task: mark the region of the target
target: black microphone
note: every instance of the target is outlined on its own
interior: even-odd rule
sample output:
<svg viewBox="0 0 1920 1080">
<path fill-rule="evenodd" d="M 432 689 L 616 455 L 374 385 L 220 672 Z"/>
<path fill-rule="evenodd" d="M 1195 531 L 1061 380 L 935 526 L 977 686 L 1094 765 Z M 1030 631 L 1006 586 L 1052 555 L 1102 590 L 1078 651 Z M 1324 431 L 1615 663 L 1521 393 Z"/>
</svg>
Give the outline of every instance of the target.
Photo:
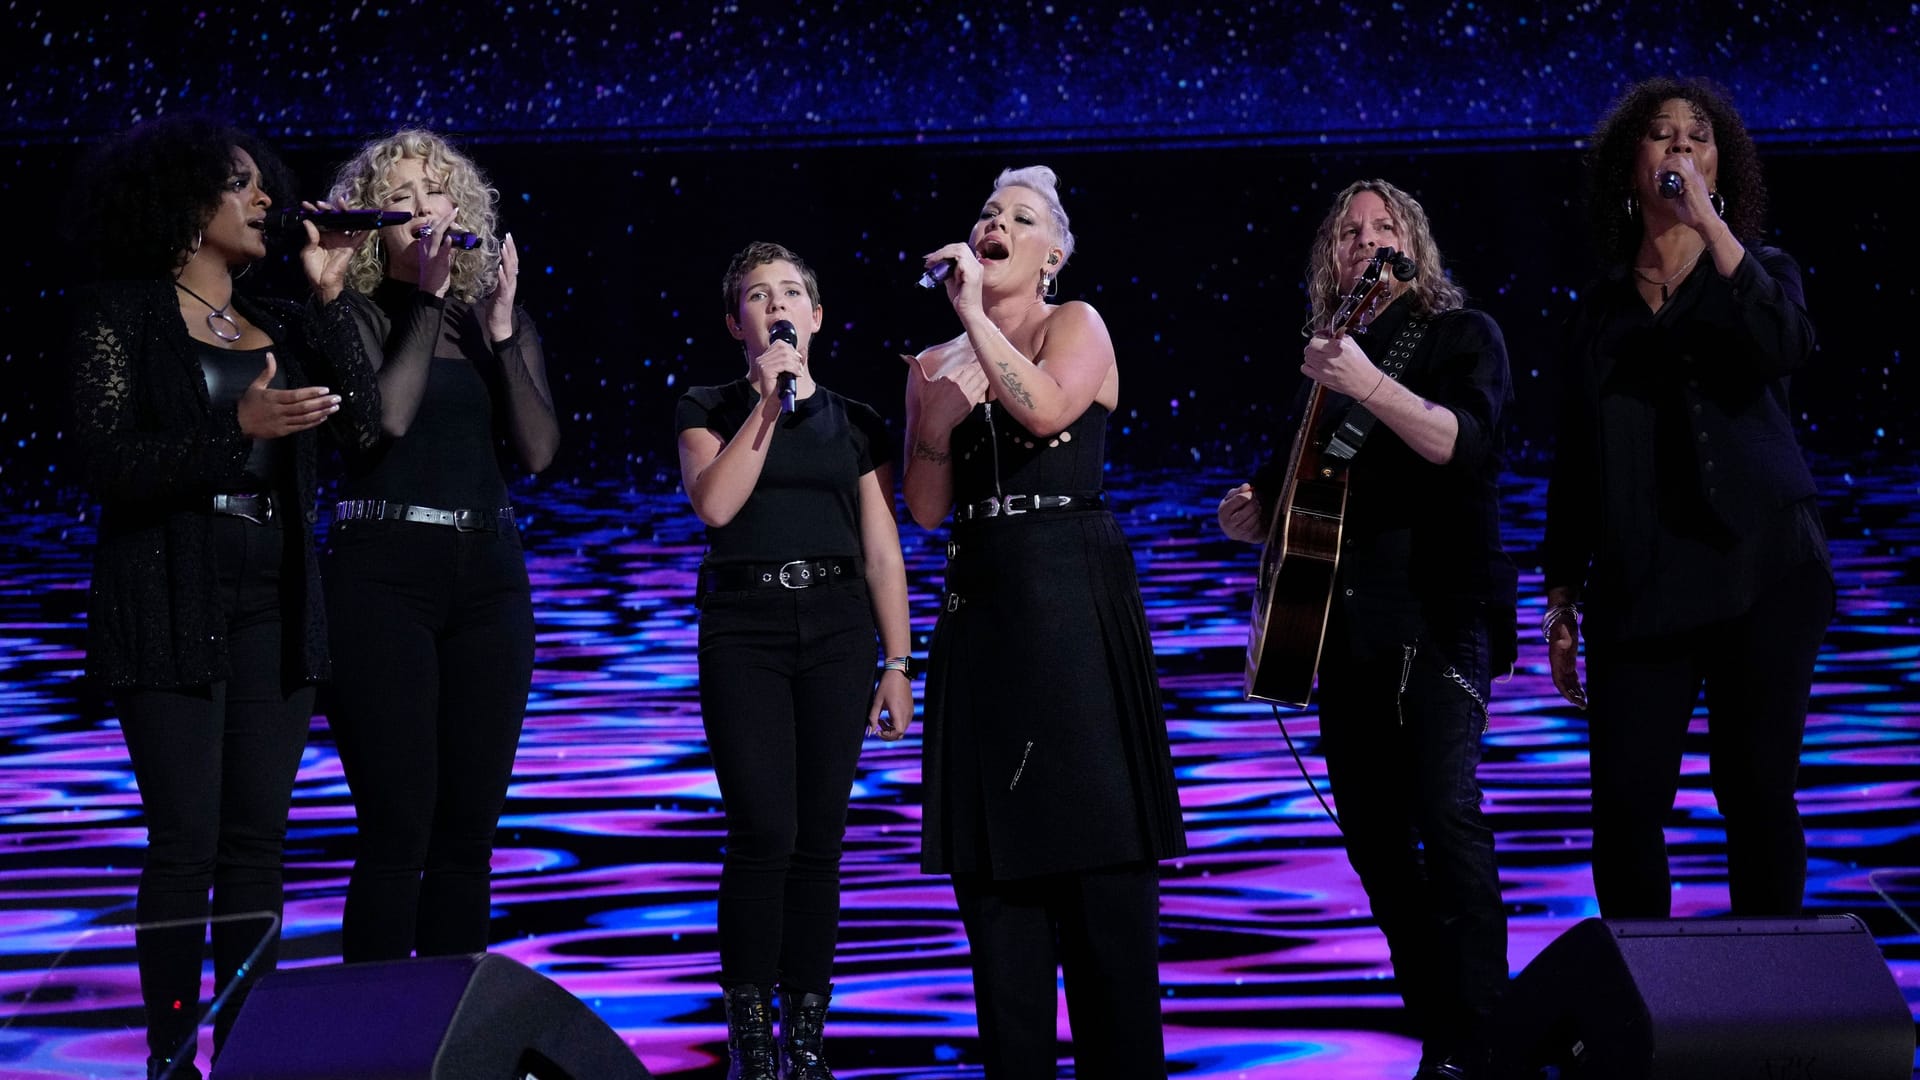
<svg viewBox="0 0 1920 1080">
<path fill-rule="evenodd" d="M 794 413 L 796 401 L 795 374 L 789 371 L 782 371 L 777 378 L 777 389 L 781 399 L 781 411 L 786 414 Z M 796 350 L 798 346 L 797 332 L 793 324 L 785 319 L 774 322 L 769 329 L 769 343 L 783 341 Z"/>
<path fill-rule="evenodd" d="M 482 245 L 484 239 L 476 233 L 451 228 L 445 234 L 445 241 L 448 246 L 460 250 L 472 250 Z M 416 239 L 429 239 L 433 230 L 431 224 L 418 228 L 415 232 Z"/>
<path fill-rule="evenodd" d="M 275 232 L 303 236 L 302 222 L 311 221 L 322 231 L 338 232 L 368 230 L 405 223 L 414 216 L 408 212 L 370 209 L 312 210 L 300 207 L 269 211 L 266 218 L 266 227 Z"/>
<path fill-rule="evenodd" d="M 946 259 L 926 269 L 918 282 L 920 287 L 931 289 L 939 286 L 952 273 L 955 266 L 955 259 Z"/>
<path fill-rule="evenodd" d="M 1666 199 L 1674 199 L 1680 197 L 1685 189 L 1685 181 L 1682 175 L 1673 171 L 1662 171 L 1656 174 L 1656 184 L 1659 195 Z"/>
</svg>

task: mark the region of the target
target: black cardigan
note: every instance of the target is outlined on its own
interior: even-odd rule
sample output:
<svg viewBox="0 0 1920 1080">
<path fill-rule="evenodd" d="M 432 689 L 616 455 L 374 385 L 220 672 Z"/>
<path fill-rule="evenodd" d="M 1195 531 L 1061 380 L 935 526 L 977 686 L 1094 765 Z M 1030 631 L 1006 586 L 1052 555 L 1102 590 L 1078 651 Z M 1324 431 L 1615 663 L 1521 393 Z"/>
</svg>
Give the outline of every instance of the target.
<svg viewBox="0 0 1920 1080">
<path fill-rule="evenodd" d="M 210 540 L 211 494 L 238 489 L 252 442 L 240 431 L 236 405 L 214 410 L 170 281 L 159 279 L 100 283 L 77 291 L 69 373 L 74 437 L 86 486 L 103 503 L 90 592 L 87 635 L 88 673 L 108 688 L 166 688 L 206 685 L 229 677 L 229 660 Z M 275 359 L 291 387 L 325 384 L 342 397 L 342 408 L 324 425 L 346 444 L 365 447 L 379 437 L 379 392 L 345 303 L 338 301 L 309 312 L 290 302 L 235 296 L 234 307 L 273 339 Z M 310 431 L 294 435 L 298 511 L 284 523 L 299 535 L 304 570 L 301 581 L 286 592 L 285 631 L 287 671 L 304 681 L 320 681 L 330 673 L 315 543 L 316 435 Z"/>
<path fill-rule="evenodd" d="M 1635 637 L 1683 630 L 1743 612 L 1778 575 L 1806 561 L 1827 561 L 1814 504 L 1815 482 L 1795 437 L 1788 395 L 1790 376 L 1811 362 L 1815 345 L 1797 264 L 1778 248 L 1752 245 L 1732 275 L 1724 278 L 1708 263 L 1696 268 L 1657 314 L 1650 314 L 1625 267 L 1618 267 L 1588 289 L 1565 332 L 1561 404 L 1545 537 L 1545 586 L 1583 589 L 1588 607 L 1588 636 Z"/>
</svg>

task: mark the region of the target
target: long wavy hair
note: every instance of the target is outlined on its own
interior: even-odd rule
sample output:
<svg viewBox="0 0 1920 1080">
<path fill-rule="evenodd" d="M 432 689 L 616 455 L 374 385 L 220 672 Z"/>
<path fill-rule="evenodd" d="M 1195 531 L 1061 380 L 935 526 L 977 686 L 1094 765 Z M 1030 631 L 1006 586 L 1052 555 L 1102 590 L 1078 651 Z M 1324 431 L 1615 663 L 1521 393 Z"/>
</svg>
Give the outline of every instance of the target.
<svg viewBox="0 0 1920 1080">
<path fill-rule="evenodd" d="M 1317 330 L 1325 325 L 1343 300 L 1338 232 L 1355 196 L 1370 191 L 1382 199 L 1394 221 L 1402 243 L 1401 252 L 1414 260 L 1417 275 L 1407 288 L 1418 311 L 1430 315 L 1462 307 L 1466 299 L 1465 292 L 1445 275 L 1443 259 L 1422 206 L 1410 195 L 1383 179 L 1356 181 L 1340 192 L 1316 233 L 1307 267 L 1312 326 Z"/>
<path fill-rule="evenodd" d="M 449 292 L 471 303 L 492 291 L 498 279 L 500 243 L 496 235 L 498 192 L 477 165 L 442 136 L 423 129 L 406 129 L 368 143 L 336 173 L 330 199 L 352 208 L 380 208 L 390 192 L 389 177 L 392 167 L 405 157 L 422 160 L 429 174 L 442 179 L 461 227 L 482 237 L 482 244 L 472 249 L 453 252 Z M 377 239 L 358 248 L 350 260 L 346 274 L 346 285 L 363 293 L 370 292 L 386 277 L 386 255 Z"/>
<path fill-rule="evenodd" d="M 183 114 L 159 117 L 108 138 L 92 147 L 77 167 L 65 217 L 66 231 L 88 264 L 80 269 L 89 277 L 142 278 L 173 276 L 185 263 L 214 212 L 234 167 L 233 148 L 243 149 L 255 160 L 261 185 L 277 206 L 287 206 L 293 187 L 291 176 L 273 151 L 253 135 L 207 116 Z"/>
<path fill-rule="evenodd" d="M 1658 77 L 1631 85 L 1599 122 L 1586 158 L 1588 169 L 1588 214 L 1596 253 L 1607 262 L 1629 264 L 1637 256 L 1645 225 L 1639 212 L 1628 213 L 1629 197 L 1635 194 L 1632 178 L 1640 143 L 1662 102 L 1681 98 L 1708 119 L 1718 151 L 1717 191 L 1726 201 L 1725 221 L 1736 237 L 1748 245 L 1761 239 L 1766 207 L 1766 193 L 1757 150 L 1741 119 L 1724 92 L 1707 79 Z"/>
</svg>

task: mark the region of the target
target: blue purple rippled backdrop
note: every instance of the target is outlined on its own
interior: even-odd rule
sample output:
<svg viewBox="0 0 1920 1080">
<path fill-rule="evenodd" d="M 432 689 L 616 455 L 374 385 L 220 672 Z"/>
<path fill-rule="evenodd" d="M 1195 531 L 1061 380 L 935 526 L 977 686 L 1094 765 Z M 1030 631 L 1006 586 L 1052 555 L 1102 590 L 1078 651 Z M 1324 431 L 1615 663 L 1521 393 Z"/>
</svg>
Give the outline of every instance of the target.
<svg viewBox="0 0 1920 1080">
<path fill-rule="evenodd" d="M 1031 3 L 794 4 L 769 17 L 746 5 L 548 3 L 154 9 L 85 4 L 7 9 L 3 194 L 11 208 L 0 385 L 0 1015 L 13 1014 L 45 965 L 89 930 L 129 919 L 144 825 L 111 708 L 77 681 L 93 510 L 59 451 L 63 255 L 52 226 L 77 143 L 163 110 L 216 110 L 275 138 L 315 193 L 354 139 L 406 122 L 461 133 L 494 176 L 529 269 L 520 294 L 544 332 L 569 443 L 549 476 L 518 485 L 538 614 L 539 669 L 495 863 L 496 948 L 553 977 L 592 1005 L 663 1075 L 710 1069 L 721 1049 L 713 922 L 723 820 L 698 721 L 691 594 L 701 537 L 676 490 L 668 416 L 681 389 L 735 374 L 713 289 L 729 252 L 762 236 L 791 244 L 820 268 L 830 317 L 816 359 L 822 379 L 898 417 L 896 355 L 952 333 L 944 303 L 910 288 L 919 253 L 961 235 L 995 170 L 1040 159 L 1060 169 L 1081 247 L 1061 285 L 1102 310 L 1119 344 L 1125 407 L 1113 422 L 1111 492 L 1137 550 L 1194 854 L 1166 868 L 1163 983 L 1173 1075 L 1207 1079 L 1404 1077 L 1415 1060 L 1362 892 L 1266 708 L 1240 701 L 1237 686 L 1253 551 L 1217 539 L 1212 502 L 1268 450 L 1272 408 L 1292 391 L 1302 251 L 1330 193 L 1357 175 L 1386 175 L 1423 198 L 1458 277 L 1507 330 L 1516 383 L 1505 507 L 1508 544 L 1536 588 L 1556 328 L 1587 272 L 1576 141 L 1626 80 L 1660 71 L 1711 74 L 1732 89 L 1767 156 L 1774 238 L 1802 262 L 1823 352 L 1794 390 L 1836 554 L 1840 608 L 1822 656 L 1802 762 L 1813 910 L 1864 916 L 1910 1001 L 1920 1006 L 1920 930 L 1892 906 L 1919 907 L 1920 821 L 1920 473 L 1911 455 L 1915 211 L 1896 183 L 1920 164 L 1919 8 L 1673 4 L 1089 6 Z M 977 1076 L 965 944 L 945 881 L 917 873 L 919 745 L 870 746 L 853 798 L 834 1038 L 843 1077 Z M 1524 635 L 1520 671 L 1497 691 L 1483 777 L 1498 836 L 1515 971 L 1572 922 L 1592 913 L 1584 722 L 1551 692 L 1540 647 Z M 143 1054 L 131 951 L 99 934 L 65 991 L 0 1031 L 0 1075 L 133 1077 Z M 323 721 L 317 718 L 292 811 L 286 963 L 331 961 L 353 844 L 351 804 Z M 1724 844 L 1696 731 L 1671 829 L 1678 914 L 1725 910 Z M 918 634 L 931 629 L 941 538 L 906 525 Z M 1323 784 L 1312 711 L 1288 723 Z"/>
</svg>

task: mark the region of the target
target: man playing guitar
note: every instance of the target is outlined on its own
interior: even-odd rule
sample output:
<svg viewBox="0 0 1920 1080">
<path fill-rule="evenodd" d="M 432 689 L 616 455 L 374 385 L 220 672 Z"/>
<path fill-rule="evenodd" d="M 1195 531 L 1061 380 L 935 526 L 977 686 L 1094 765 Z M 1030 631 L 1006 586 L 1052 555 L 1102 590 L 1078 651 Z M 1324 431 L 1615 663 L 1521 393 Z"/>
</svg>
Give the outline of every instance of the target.
<svg viewBox="0 0 1920 1080">
<path fill-rule="evenodd" d="M 1501 467 L 1501 413 L 1511 394 L 1507 358 L 1500 329 L 1486 314 L 1463 307 L 1464 293 L 1447 279 L 1423 209 L 1409 195 L 1382 180 L 1357 182 L 1340 193 L 1319 229 L 1308 265 L 1313 316 L 1301 371 L 1322 389 L 1317 425 L 1300 442 L 1306 465 L 1278 458 L 1219 503 L 1220 528 L 1233 539 L 1286 546 L 1286 517 L 1298 511 L 1324 521 L 1324 508 L 1291 506 L 1290 465 L 1312 477 L 1345 476 L 1344 521 L 1336 509 L 1330 602 L 1292 620 L 1325 631 L 1306 635 L 1317 655 L 1322 744 L 1348 853 L 1390 947 L 1397 984 L 1424 1046 L 1418 1080 L 1459 1080 L 1484 1074 L 1486 1024 L 1507 979 L 1506 930 L 1493 844 L 1476 775 L 1491 679 L 1512 664 L 1514 646 L 1514 571 L 1500 545 L 1495 484 Z M 1406 281 L 1388 273 L 1364 337 L 1339 333 L 1334 320 L 1350 293 L 1364 295 L 1364 276 L 1382 248 L 1396 249 Z"/>
</svg>

